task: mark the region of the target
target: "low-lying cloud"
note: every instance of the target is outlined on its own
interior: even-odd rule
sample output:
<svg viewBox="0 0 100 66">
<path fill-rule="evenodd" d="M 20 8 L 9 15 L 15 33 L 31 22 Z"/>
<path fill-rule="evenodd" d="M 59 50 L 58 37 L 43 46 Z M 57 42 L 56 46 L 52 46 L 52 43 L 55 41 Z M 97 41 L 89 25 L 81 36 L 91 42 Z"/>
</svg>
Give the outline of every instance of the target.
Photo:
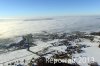
<svg viewBox="0 0 100 66">
<path fill-rule="evenodd" d="M 90 16 L 82 17 L 77 17 L 73 16 L 75 17 L 55 17 L 51 18 L 35 19 L 27 19 L 17 20 L 17 19 L 12 21 L 8 20 L 3 20 L 5 21 L 1 20 L 0 23 L 0 38 L 11 37 L 21 35 L 30 33 L 34 33 L 44 31 L 63 31 L 67 32 L 72 31 L 99 31 L 100 29 L 99 30 L 100 26 L 100 20 L 95 18 L 100 18 L 98 17 L 92 16 L 88 17 Z"/>
</svg>

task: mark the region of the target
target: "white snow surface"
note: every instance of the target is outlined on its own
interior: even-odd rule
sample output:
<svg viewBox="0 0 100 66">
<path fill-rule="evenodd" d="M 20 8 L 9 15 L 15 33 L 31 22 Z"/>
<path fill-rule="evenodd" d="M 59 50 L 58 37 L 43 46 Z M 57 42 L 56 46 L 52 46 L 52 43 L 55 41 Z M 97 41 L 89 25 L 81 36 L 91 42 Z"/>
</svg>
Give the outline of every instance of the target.
<svg viewBox="0 0 100 66">
<path fill-rule="evenodd" d="M 100 66 L 100 48 L 98 46 L 99 44 L 98 40 L 99 42 L 100 40 L 99 41 L 100 36 L 95 36 L 94 42 L 89 41 L 91 40 L 86 39 L 82 39 L 83 41 L 82 42 L 78 42 L 78 44 L 81 44 L 86 45 L 91 47 L 83 48 L 82 49 L 86 52 L 82 53 L 78 54 L 79 53 L 73 54 L 73 58 L 77 60 L 75 61 L 80 64 L 82 66 L 88 66 L 88 63 L 92 61 L 94 57 L 94 61 L 98 63 Z M 19 61 L 17 60 L 23 61 L 24 59 L 29 60 L 31 60 L 33 58 L 38 58 L 39 56 L 26 50 L 27 49 L 21 49 L 23 50 L 18 50 L 11 52 L 3 53 L 5 54 L 0 54 L 0 66 L 2 66 L 2 63 L 6 64 L 12 62 Z M 55 47 L 51 45 L 51 43 L 56 42 L 58 42 L 58 39 L 55 40 L 46 42 L 39 41 L 35 42 L 37 43 L 37 46 L 34 46 L 29 49 L 33 52 L 38 52 L 48 47 L 50 47 L 48 51 L 53 51 L 53 50 L 65 52 L 65 49 L 68 47 L 64 46 L 61 46 Z M 48 55 L 45 56 L 48 57 L 52 56 L 52 54 L 48 54 Z M 84 58 L 85 57 L 87 62 L 84 61 Z M 74 42 L 73 42 L 74 44 L 76 43 Z M 88 60 L 89 57 L 89 62 Z M 83 61 L 81 61 L 82 59 Z"/>
<path fill-rule="evenodd" d="M 76 61 L 74 61 L 78 63 L 82 66 L 85 66 L 83 65 L 88 66 L 88 63 L 92 61 L 93 61 L 93 58 L 94 58 L 94 61 L 98 63 L 99 65 L 100 63 L 100 58 L 99 60 L 100 55 L 99 57 L 100 53 L 98 52 L 100 52 L 100 48 L 98 47 L 99 43 L 98 40 L 99 42 L 100 40 L 99 40 L 100 36 L 95 36 L 94 42 L 90 42 L 92 41 L 85 39 L 84 38 L 82 42 L 78 42 L 78 44 L 81 44 L 86 45 L 91 47 L 84 48 L 82 49 L 86 52 L 82 53 L 78 54 L 79 53 L 74 54 L 73 57 Z M 20 60 L 20 61 L 25 59 L 30 60 L 33 58 L 38 58 L 39 56 L 30 52 L 25 49 L 21 49 L 23 50 L 18 50 L 11 52 L 3 53 L 5 54 L 0 54 L 0 66 L 2 66 L 2 63 L 6 64 L 12 62 L 14 62 Z M 30 50 L 34 52 L 38 52 L 44 49 L 44 48 L 51 47 L 48 51 L 52 51 L 53 50 L 65 52 L 66 46 L 62 46 L 54 47 L 51 45 L 51 43 L 56 42 L 59 40 L 57 39 L 55 40 L 46 42 L 38 41 L 37 42 L 37 46 L 31 47 Z M 48 55 L 45 56 L 48 57 L 52 56 L 52 54 L 48 54 Z M 84 59 L 85 57 L 87 62 L 85 62 L 85 61 Z"/>
<path fill-rule="evenodd" d="M 91 61 L 96 62 L 100 65 L 100 58 L 99 60 L 100 56 L 100 52 L 99 54 L 100 50 L 100 48 L 97 46 L 99 46 L 99 42 L 98 41 L 100 41 L 100 40 L 99 40 L 100 36 L 96 36 L 94 40 L 94 42 L 92 42 L 89 40 L 84 39 L 84 41 L 79 43 L 81 44 L 85 45 L 84 44 L 88 46 L 89 46 L 91 47 L 84 48 L 82 49 L 86 52 L 81 54 L 76 54 L 74 55 L 76 62 L 80 64 L 82 66 L 88 66 L 88 63 L 93 62 Z M 85 58 L 85 59 L 84 60 L 84 58 Z"/>
</svg>

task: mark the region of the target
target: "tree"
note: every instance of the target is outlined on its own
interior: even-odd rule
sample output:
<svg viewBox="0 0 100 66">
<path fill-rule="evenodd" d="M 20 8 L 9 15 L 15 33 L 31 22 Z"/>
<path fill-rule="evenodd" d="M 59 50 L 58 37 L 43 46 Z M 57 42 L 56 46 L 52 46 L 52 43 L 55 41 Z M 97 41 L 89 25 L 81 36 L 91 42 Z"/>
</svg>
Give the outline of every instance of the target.
<svg viewBox="0 0 100 66">
<path fill-rule="evenodd" d="M 30 47 L 33 43 L 33 39 L 32 34 L 28 34 L 25 36 L 22 37 L 25 39 L 25 47 L 26 45 L 28 52 Z"/>
<path fill-rule="evenodd" d="M 100 48 L 100 43 L 98 47 Z"/>
</svg>

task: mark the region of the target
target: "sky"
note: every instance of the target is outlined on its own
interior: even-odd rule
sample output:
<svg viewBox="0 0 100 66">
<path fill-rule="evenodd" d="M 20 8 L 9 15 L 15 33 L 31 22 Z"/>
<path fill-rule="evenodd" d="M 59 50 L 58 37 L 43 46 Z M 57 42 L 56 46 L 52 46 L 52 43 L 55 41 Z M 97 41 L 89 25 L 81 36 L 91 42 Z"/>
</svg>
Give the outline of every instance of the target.
<svg viewBox="0 0 100 66">
<path fill-rule="evenodd" d="M 0 0 L 0 17 L 13 17 L 28 16 L 64 16 L 69 15 L 67 16 L 74 15 L 99 15 L 100 13 L 100 0 Z"/>
</svg>

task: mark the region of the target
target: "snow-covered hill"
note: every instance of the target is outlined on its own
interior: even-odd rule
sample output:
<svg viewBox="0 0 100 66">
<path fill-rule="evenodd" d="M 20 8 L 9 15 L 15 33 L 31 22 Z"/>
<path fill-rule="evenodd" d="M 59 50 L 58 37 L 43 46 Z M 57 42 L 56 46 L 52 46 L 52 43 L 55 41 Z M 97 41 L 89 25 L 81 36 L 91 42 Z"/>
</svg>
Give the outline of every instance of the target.
<svg viewBox="0 0 100 66">
<path fill-rule="evenodd" d="M 38 57 L 43 56 L 47 58 L 52 58 L 56 59 L 60 58 L 67 59 L 69 58 L 66 57 L 67 53 L 71 55 L 68 56 L 72 58 L 69 59 L 75 60 L 74 62 L 77 62 L 79 65 L 84 66 L 88 66 L 88 63 L 93 62 L 91 61 L 97 62 L 100 66 L 100 61 L 99 56 L 100 58 L 99 54 L 100 56 L 99 50 L 100 52 L 100 48 L 98 47 L 100 42 L 100 36 L 95 36 L 87 34 L 82 35 L 78 36 L 80 35 L 77 36 L 76 34 L 70 34 L 66 35 L 66 37 L 61 38 L 61 35 L 63 34 L 59 33 L 58 32 L 59 37 L 57 39 L 57 35 L 55 40 L 55 38 L 51 39 L 49 35 L 49 37 L 50 39 L 44 42 L 45 41 L 41 40 L 43 38 L 37 39 L 35 40 L 35 44 L 37 45 L 30 47 L 30 51 L 27 51 L 27 49 L 23 49 L 14 51 L 1 54 L 0 55 L 0 65 L 2 66 L 4 63 L 4 66 L 8 66 L 9 64 L 14 62 L 15 64 L 19 64 L 19 63 L 23 65 L 27 65 L 32 59 L 33 58 L 34 58 L 33 60 L 37 59 Z M 91 40 L 90 36 L 91 38 L 91 36 L 94 37 L 94 40 Z M 26 62 L 24 63 L 23 61 L 25 58 Z M 44 38 L 46 37 L 48 36 L 44 36 Z M 72 62 L 68 62 L 71 63 L 72 63 Z M 16 65 L 11 65 L 14 66 Z M 18 62 L 19 61 L 21 62 Z"/>
</svg>

